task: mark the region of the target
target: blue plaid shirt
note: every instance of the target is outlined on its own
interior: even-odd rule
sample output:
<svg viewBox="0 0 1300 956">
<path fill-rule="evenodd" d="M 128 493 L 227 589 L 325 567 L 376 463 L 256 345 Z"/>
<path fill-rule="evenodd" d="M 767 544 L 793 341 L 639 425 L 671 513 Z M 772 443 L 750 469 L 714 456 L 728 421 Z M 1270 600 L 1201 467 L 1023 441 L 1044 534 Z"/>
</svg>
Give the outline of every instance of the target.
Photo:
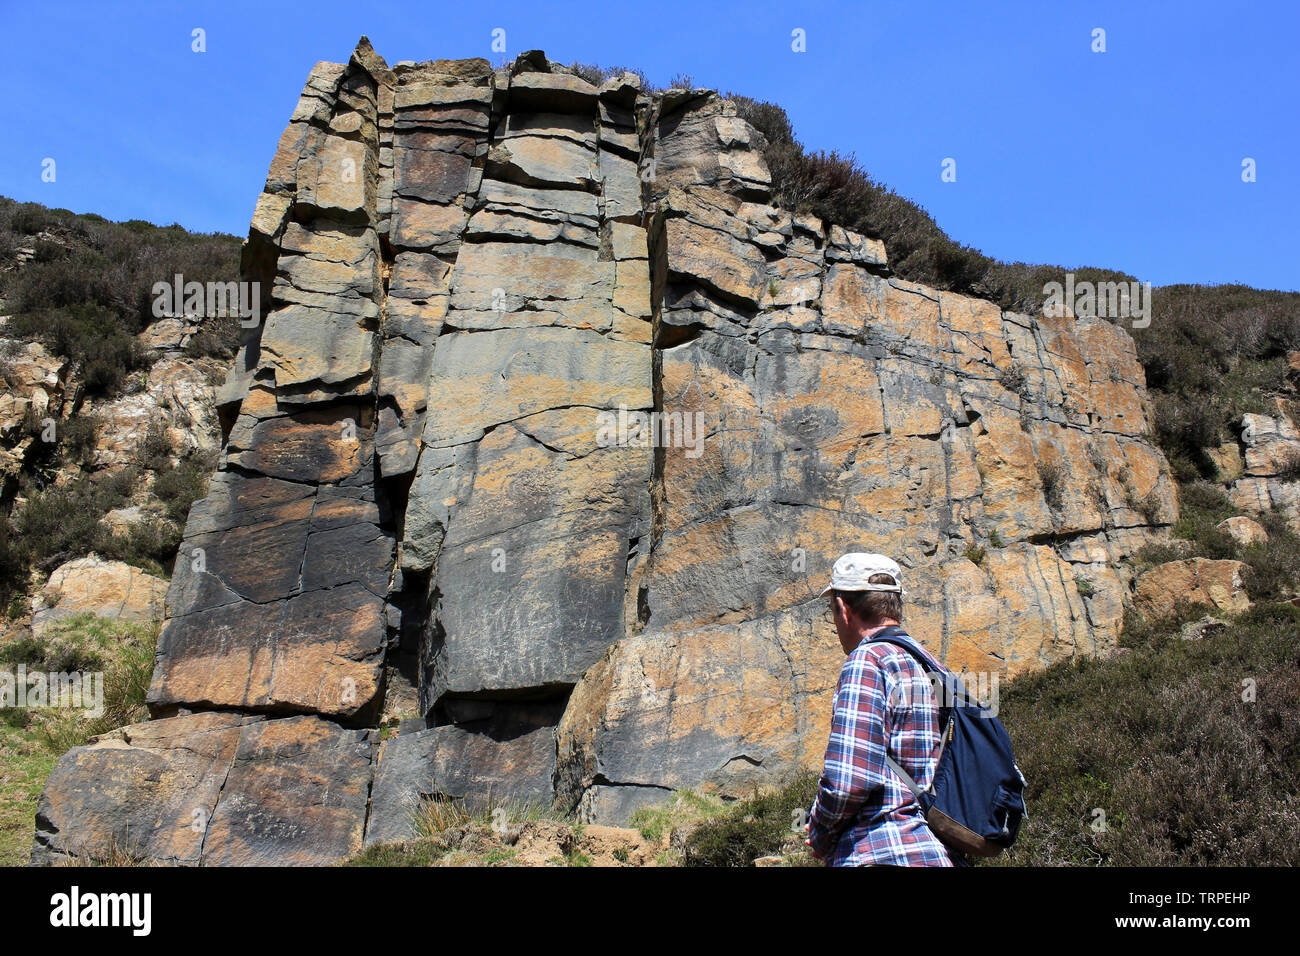
<svg viewBox="0 0 1300 956">
<path fill-rule="evenodd" d="M 876 628 L 849 654 L 841 670 L 835 696 L 831 731 L 818 793 L 810 818 L 809 837 L 813 849 L 829 866 L 887 865 L 948 866 L 965 864 L 958 855 L 951 853 L 932 833 L 914 796 L 885 761 L 885 751 L 907 770 L 921 790 L 928 788 L 936 767 L 941 732 L 937 703 L 929 678 L 916 660 L 904 650 L 891 644 L 869 645 Z M 913 640 L 933 667 L 941 666 Z"/>
</svg>

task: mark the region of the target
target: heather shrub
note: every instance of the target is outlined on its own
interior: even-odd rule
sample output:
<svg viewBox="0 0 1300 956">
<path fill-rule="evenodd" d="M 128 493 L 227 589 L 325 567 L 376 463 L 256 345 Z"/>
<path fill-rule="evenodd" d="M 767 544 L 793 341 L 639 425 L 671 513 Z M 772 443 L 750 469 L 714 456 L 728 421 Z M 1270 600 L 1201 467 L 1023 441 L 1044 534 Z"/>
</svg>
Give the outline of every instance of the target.
<svg viewBox="0 0 1300 956">
<path fill-rule="evenodd" d="M 171 566 L 182 539 L 181 529 L 170 522 L 156 517 L 149 517 L 131 526 L 126 532 L 112 533 L 101 527 L 97 529 L 94 550 L 104 557 L 123 561 L 158 577 L 170 577 Z"/>
<path fill-rule="evenodd" d="M 66 463 L 73 464 L 86 464 L 96 447 L 100 422 L 97 417 L 87 414 L 79 414 L 59 422 L 56 430 L 59 452 Z"/>
<path fill-rule="evenodd" d="M 729 93 L 740 115 L 760 131 L 768 142 L 763 152 L 772 177 L 774 201 L 785 208 L 807 213 L 883 241 L 891 269 L 904 278 L 938 288 L 987 298 L 1012 311 L 1035 312 L 1042 306 L 1044 283 L 1061 278 L 1061 268 L 1000 262 L 950 238 L 923 208 L 874 180 L 852 155 L 806 151 L 796 138 L 787 113 L 777 105 Z M 1118 280 L 1132 278 L 1110 270 L 1075 268 L 1079 279 Z"/>
<path fill-rule="evenodd" d="M 0 291 L 13 315 L 7 334 L 40 342 L 55 354 L 67 356 L 77 363 L 90 394 L 114 395 L 126 385 L 132 373 L 145 367 L 147 361 L 133 337 L 154 319 L 152 286 L 181 273 L 188 282 L 228 281 L 238 278 L 239 243 L 233 236 L 192 234 L 177 225 L 159 227 L 139 220 L 113 224 L 98 216 L 78 215 L 33 204 L 10 204 L 0 208 L 0 231 L 11 248 L 17 239 L 44 232 L 55 238 L 35 241 L 36 256 L 22 268 L 0 273 Z M 239 331 L 234 322 L 213 322 L 197 336 L 191 353 L 230 357 Z"/>
<path fill-rule="evenodd" d="M 7 217 L 6 230 L 20 236 L 34 235 L 59 224 L 62 220 L 57 211 L 49 209 L 37 203 L 20 203 L 11 208 Z"/>
<path fill-rule="evenodd" d="M 632 73 L 640 79 L 643 90 L 652 91 L 656 89 L 648 80 L 646 76 L 641 70 L 629 67 L 617 66 L 609 67 L 578 62 L 573 62 L 567 67 L 571 72 L 590 83 L 598 87 L 612 77 L 617 77 L 625 73 Z"/>
<path fill-rule="evenodd" d="M 104 533 L 98 524 L 105 513 L 125 504 L 133 490 L 137 477 L 131 470 L 125 470 L 97 480 L 84 476 L 65 485 L 38 486 L 29 483 L 22 489 L 26 500 L 16 507 L 5 522 L 9 544 L 16 559 L 25 567 L 35 567 L 47 572 L 66 560 L 87 554 L 103 542 Z"/>
<path fill-rule="evenodd" d="M 1197 481 L 1179 486 L 1179 517 L 1173 528 L 1174 536 L 1193 542 L 1199 555 L 1217 559 L 1237 557 L 1237 544 L 1226 532 L 1218 530 L 1217 525 L 1226 518 L 1236 515 L 1238 511 L 1229 501 L 1219 486 L 1203 481 Z"/>
<path fill-rule="evenodd" d="M 1002 688 L 999 715 L 1015 742 L 1018 763 L 1027 777 L 1028 814 L 1016 846 L 996 862 L 1005 865 L 1297 865 L 1300 846 L 1281 835 L 1294 832 L 1300 817 L 1300 802 L 1295 783 L 1300 767 L 1300 609 L 1274 604 L 1241 615 L 1223 634 L 1194 641 L 1180 640 L 1175 621 L 1148 629 L 1144 643 L 1113 659 L 1079 658 L 1019 677 Z M 1255 681 L 1256 698 L 1243 701 L 1246 680 Z"/>
<path fill-rule="evenodd" d="M 214 466 L 214 460 L 209 456 L 194 454 L 182 460 L 177 467 L 168 469 L 158 474 L 152 489 L 154 495 L 165 503 L 168 517 L 179 525 L 183 525 L 194 502 L 205 495 L 208 481 Z"/>
<path fill-rule="evenodd" d="M 1059 511 L 1064 505 L 1065 488 L 1068 477 L 1067 471 L 1059 462 L 1040 460 L 1036 464 L 1045 499 L 1049 507 L 1054 511 Z"/>
<path fill-rule="evenodd" d="M 135 452 L 139 465 L 145 469 L 155 471 L 166 471 L 170 466 L 170 458 L 172 446 L 166 425 L 160 419 L 154 419 L 148 424 Z"/>
<path fill-rule="evenodd" d="M 801 831 L 792 830 L 795 811 L 811 809 L 817 792 L 818 776 L 802 773 L 773 791 L 758 794 L 699 824 L 686 838 L 681 857 L 683 866 L 748 867 L 756 858 L 776 854 L 792 839 L 801 845 L 804 838 Z"/>
<path fill-rule="evenodd" d="M 1300 581 L 1300 539 L 1281 515 L 1268 513 L 1257 517 L 1268 535 L 1268 540 L 1239 550 L 1238 557 L 1249 565 L 1243 573 L 1243 585 L 1255 601 L 1284 600 L 1294 596 Z"/>
<path fill-rule="evenodd" d="M 147 358 L 131 332 L 125 329 L 113 312 L 99 305 L 79 304 L 65 307 L 18 313 L 9 320 L 9 331 L 18 337 L 39 342 L 52 354 L 67 356 L 79 365 L 89 395 L 110 395 L 120 390 L 130 374 L 148 367 Z"/>
<path fill-rule="evenodd" d="M 198 331 L 193 334 L 185 348 L 186 354 L 193 359 L 207 356 L 223 360 L 228 360 L 233 358 L 239 346 L 242 332 L 238 319 L 234 316 L 218 316 L 205 319 Z"/>
</svg>

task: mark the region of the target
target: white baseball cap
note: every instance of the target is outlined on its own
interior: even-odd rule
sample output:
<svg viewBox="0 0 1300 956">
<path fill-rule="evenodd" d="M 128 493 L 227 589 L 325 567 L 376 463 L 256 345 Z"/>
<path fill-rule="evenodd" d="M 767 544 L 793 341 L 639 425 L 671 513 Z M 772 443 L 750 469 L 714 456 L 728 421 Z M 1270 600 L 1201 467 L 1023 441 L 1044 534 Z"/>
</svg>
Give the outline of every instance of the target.
<svg viewBox="0 0 1300 956">
<path fill-rule="evenodd" d="M 833 566 L 831 581 L 818 595 L 823 596 L 832 591 L 888 591 L 906 594 L 902 587 L 900 568 L 897 563 L 885 555 L 874 553 L 848 553 L 841 556 Z M 869 582 L 870 577 L 879 574 L 886 574 L 893 578 L 894 584 L 874 584 Z"/>
</svg>

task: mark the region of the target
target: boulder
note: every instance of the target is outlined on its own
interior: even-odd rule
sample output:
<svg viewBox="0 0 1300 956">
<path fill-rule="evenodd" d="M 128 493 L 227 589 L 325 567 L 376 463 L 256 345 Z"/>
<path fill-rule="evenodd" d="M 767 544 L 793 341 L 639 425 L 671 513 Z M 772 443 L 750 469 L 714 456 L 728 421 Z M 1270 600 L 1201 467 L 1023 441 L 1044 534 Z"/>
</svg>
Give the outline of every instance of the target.
<svg viewBox="0 0 1300 956">
<path fill-rule="evenodd" d="M 225 779 L 237 752 L 244 724 L 256 719 L 229 713 L 204 713 L 124 727 L 62 755 L 46 783 L 37 810 L 33 863 L 53 863 L 68 859 L 105 858 L 116 850 L 165 863 L 199 864 L 206 831 Z"/>
<path fill-rule="evenodd" d="M 1242 612 L 1252 605 L 1242 583 L 1243 562 L 1231 560 L 1213 560 L 1197 557 L 1161 564 L 1144 572 L 1136 578 L 1134 603 L 1143 614 L 1154 617 L 1169 616 L 1180 603 L 1209 605 L 1223 612 Z"/>
<path fill-rule="evenodd" d="M 209 821 L 201 862 L 205 865 L 278 866 L 327 864 L 361 850 L 371 782 L 373 731 L 349 730 L 313 716 L 247 723 L 241 730 L 239 745 Z"/>
<path fill-rule="evenodd" d="M 137 505 L 128 507 L 112 509 L 105 514 L 100 523 L 113 534 L 124 536 L 156 516 Z"/>
<path fill-rule="evenodd" d="M 157 622 L 163 618 L 167 582 L 121 561 L 105 560 L 93 555 L 64 563 L 52 573 L 45 586 L 32 601 L 32 632 L 39 637 L 52 622 L 88 612 L 99 617 L 138 623 Z"/>
<path fill-rule="evenodd" d="M 1243 516 L 1235 516 L 1222 520 L 1215 529 L 1227 534 L 1240 545 L 1247 546 L 1268 542 L 1268 534 L 1262 525 L 1253 519 Z"/>
<path fill-rule="evenodd" d="M 162 352 L 180 353 L 200 326 L 198 321 L 180 316 L 161 318 L 147 326 L 137 337 L 141 345 L 146 349 Z"/>
<path fill-rule="evenodd" d="M 105 858 L 115 851 L 165 863 L 199 865 L 317 865 L 335 861 L 361 849 L 370 783 L 371 731 L 346 729 L 312 716 L 273 720 L 213 711 L 128 726 L 68 752 L 59 760 L 44 789 L 38 808 L 33 863 Z"/>
<path fill-rule="evenodd" d="M 1249 513 L 1259 515 L 1269 512 L 1277 512 L 1284 516 L 1293 530 L 1300 531 L 1300 482 L 1278 477 L 1247 477 L 1238 478 L 1230 487 L 1227 494 L 1233 506 Z"/>
</svg>

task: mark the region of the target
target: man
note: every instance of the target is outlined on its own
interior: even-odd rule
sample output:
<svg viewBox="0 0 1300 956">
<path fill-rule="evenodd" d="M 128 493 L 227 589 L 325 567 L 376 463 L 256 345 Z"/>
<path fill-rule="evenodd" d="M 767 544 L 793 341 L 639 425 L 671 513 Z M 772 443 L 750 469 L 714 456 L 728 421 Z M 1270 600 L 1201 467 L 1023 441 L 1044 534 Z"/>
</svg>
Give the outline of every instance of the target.
<svg viewBox="0 0 1300 956">
<path fill-rule="evenodd" d="M 840 673 L 835 697 L 831 731 L 818 791 L 808 824 L 808 842 L 815 856 L 831 866 L 895 865 L 914 866 L 966 865 L 960 854 L 947 849 L 931 831 L 913 794 L 886 762 L 886 752 L 908 772 L 922 791 L 929 786 L 938 761 L 941 730 L 936 696 L 926 672 L 910 653 L 895 645 L 869 642 L 886 627 L 901 625 L 903 588 L 898 564 L 882 554 L 849 553 L 835 562 L 830 583 L 821 593 L 830 596 L 830 615 L 847 658 Z M 893 633 L 919 649 L 933 668 L 943 670 L 936 660 L 905 635 Z"/>
</svg>

